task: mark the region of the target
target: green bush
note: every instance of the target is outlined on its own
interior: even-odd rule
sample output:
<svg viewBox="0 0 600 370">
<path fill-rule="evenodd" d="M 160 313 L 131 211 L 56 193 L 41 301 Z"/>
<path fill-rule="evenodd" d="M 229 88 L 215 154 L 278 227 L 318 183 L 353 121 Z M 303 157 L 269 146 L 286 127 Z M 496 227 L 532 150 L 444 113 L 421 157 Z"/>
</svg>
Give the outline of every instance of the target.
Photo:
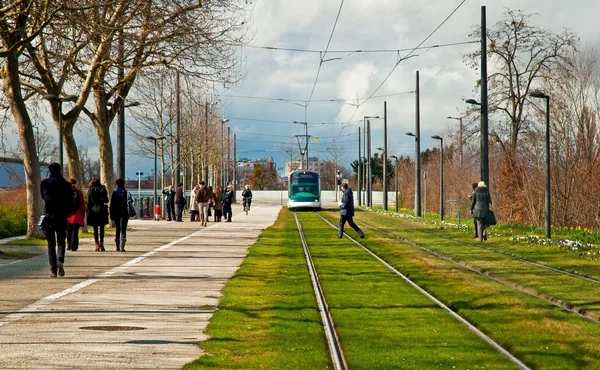
<svg viewBox="0 0 600 370">
<path fill-rule="evenodd" d="M 12 207 L 0 205 L 0 238 L 12 237 L 26 234 L 27 230 L 27 211 L 26 206 Z"/>
</svg>

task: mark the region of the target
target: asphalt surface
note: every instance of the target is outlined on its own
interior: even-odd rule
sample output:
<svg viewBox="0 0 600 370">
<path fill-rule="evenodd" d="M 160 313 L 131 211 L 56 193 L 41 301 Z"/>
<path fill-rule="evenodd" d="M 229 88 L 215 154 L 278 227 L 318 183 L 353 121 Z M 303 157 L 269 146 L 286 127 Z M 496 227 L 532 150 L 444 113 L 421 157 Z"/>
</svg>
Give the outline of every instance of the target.
<svg viewBox="0 0 600 370">
<path fill-rule="evenodd" d="M 279 204 L 254 204 L 247 216 L 235 205 L 233 222 L 210 223 L 202 228 L 198 222 L 176 222 L 131 220 L 126 253 L 116 252 L 112 235 L 105 238 L 106 252 L 95 252 L 93 239 L 82 239 L 78 252 L 67 252 L 64 277 L 51 279 L 46 254 L 26 260 L 0 260 L 0 369 L 176 369 L 203 354 L 197 344 L 207 338 L 204 331 L 213 313 L 218 307 L 222 286 L 233 276 L 262 230 L 274 223 L 280 209 Z"/>
</svg>

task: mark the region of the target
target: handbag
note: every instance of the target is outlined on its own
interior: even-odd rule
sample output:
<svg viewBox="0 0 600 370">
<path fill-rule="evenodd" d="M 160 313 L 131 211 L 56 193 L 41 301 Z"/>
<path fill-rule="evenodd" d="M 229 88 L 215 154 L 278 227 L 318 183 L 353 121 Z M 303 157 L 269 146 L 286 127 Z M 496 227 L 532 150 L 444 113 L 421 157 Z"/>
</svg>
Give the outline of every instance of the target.
<svg viewBox="0 0 600 370">
<path fill-rule="evenodd" d="M 133 206 L 133 200 L 129 192 L 125 191 L 123 191 L 127 194 L 125 196 L 127 200 L 126 202 L 127 206 L 127 212 L 129 217 L 135 217 L 137 214 L 134 207 Z"/>
<path fill-rule="evenodd" d="M 45 214 L 43 215 L 41 215 L 38 222 L 38 229 L 41 230 L 45 230 L 48 228 L 50 219 L 49 216 L 50 215 Z"/>
<path fill-rule="evenodd" d="M 497 224 L 496 216 L 492 210 L 488 210 L 484 218 L 484 224 L 493 226 Z"/>
</svg>

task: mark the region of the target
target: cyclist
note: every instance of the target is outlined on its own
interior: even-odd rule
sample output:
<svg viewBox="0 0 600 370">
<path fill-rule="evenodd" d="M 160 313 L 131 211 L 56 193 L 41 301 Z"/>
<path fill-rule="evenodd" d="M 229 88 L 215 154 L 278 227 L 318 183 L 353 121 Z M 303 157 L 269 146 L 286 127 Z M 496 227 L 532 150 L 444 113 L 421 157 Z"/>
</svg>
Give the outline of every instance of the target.
<svg viewBox="0 0 600 370">
<path fill-rule="evenodd" d="M 252 197 L 252 193 L 250 189 L 250 185 L 246 183 L 245 188 L 242 192 L 243 202 L 244 209 L 246 212 L 250 210 L 251 203 Z"/>
</svg>

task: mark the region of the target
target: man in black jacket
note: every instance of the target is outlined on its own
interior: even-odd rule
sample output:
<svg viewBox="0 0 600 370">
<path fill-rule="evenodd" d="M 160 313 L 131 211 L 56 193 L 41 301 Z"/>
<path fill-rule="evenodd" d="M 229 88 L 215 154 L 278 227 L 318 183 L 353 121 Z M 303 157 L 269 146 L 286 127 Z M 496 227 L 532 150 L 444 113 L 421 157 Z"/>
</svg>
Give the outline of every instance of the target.
<svg viewBox="0 0 600 370">
<path fill-rule="evenodd" d="M 172 221 L 170 220 L 176 221 L 175 211 L 174 207 L 175 203 L 174 204 L 175 198 L 175 192 L 172 185 L 169 185 L 168 187 L 164 189 L 162 193 L 166 195 L 165 200 L 165 206 L 167 214 L 168 221 Z"/>
<path fill-rule="evenodd" d="M 231 184 L 227 186 L 227 191 L 224 193 L 223 198 L 223 209 L 224 217 L 226 221 L 224 222 L 232 222 L 232 204 L 234 195 L 233 184 L 232 186 Z"/>
<path fill-rule="evenodd" d="M 349 188 L 347 183 L 343 183 L 340 188 L 343 193 L 342 199 L 339 204 L 340 206 L 340 219 L 338 229 L 338 233 L 337 237 L 342 238 L 344 231 L 344 225 L 347 221 L 350 226 L 357 232 L 360 238 L 364 238 L 365 236 L 361 229 L 353 222 L 354 211 L 354 207 L 353 194 L 352 190 Z"/>
<path fill-rule="evenodd" d="M 66 241 L 66 237 L 67 219 L 72 211 L 73 195 L 71 188 L 71 184 L 62 176 L 60 164 L 53 163 L 48 166 L 49 172 L 49 176 L 41 182 L 41 196 L 45 203 L 45 213 L 49 220 L 45 232 L 48 245 L 48 255 L 51 272 L 51 278 L 65 275 L 64 268 Z M 58 254 L 56 249 L 58 244 Z"/>
<path fill-rule="evenodd" d="M 183 212 L 186 202 L 185 196 L 183 188 L 183 183 L 179 183 L 177 188 L 176 191 L 174 203 L 175 207 L 175 211 L 176 221 L 178 222 L 182 222 L 182 218 Z"/>
</svg>

